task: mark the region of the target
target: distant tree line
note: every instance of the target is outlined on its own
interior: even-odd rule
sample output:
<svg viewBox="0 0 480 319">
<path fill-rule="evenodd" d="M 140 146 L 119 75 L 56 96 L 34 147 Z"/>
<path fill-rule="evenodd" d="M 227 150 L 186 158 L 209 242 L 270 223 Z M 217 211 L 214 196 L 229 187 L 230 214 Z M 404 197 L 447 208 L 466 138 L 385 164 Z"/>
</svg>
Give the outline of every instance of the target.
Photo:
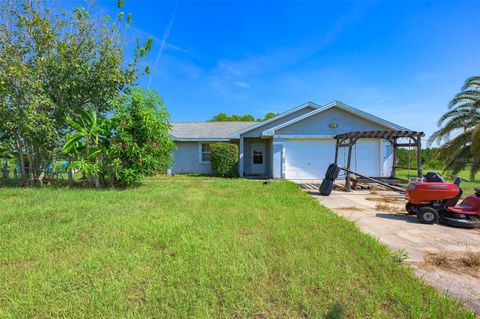
<svg viewBox="0 0 480 319">
<path fill-rule="evenodd" d="M 252 115 L 251 114 L 239 115 L 236 114 L 228 115 L 227 114 L 222 112 L 214 116 L 210 119 L 207 121 L 212 122 L 219 122 L 236 121 L 255 122 L 259 122 L 267 120 L 274 117 L 278 115 L 278 113 L 274 113 L 272 112 L 268 113 L 262 118 L 256 118 Z"/>
<path fill-rule="evenodd" d="M 426 148 L 421 151 L 422 166 L 426 168 L 438 170 L 442 170 L 444 166 L 442 162 L 439 157 L 439 148 Z M 399 148 L 397 151 L 397 165 L 405 167 L 410 167 L 415 170 L 417 166 L 417 154 L 415 149 Z"/>
</svg>

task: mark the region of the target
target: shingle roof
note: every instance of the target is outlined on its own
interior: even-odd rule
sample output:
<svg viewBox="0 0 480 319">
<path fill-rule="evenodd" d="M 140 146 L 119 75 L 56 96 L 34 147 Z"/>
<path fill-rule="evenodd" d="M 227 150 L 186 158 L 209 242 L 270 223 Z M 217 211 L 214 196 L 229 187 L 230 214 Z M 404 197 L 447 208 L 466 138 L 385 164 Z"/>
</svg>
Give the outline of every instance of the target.
<svg viewBox="0 0 480 319">
<path fill-rule="evenodd" d="M 255 122 L 172 122 L 170 134 L 174 140 L 189 139 L 228 139 L 231 134 L 244 129 L 257 123 Z"/>
</svg>

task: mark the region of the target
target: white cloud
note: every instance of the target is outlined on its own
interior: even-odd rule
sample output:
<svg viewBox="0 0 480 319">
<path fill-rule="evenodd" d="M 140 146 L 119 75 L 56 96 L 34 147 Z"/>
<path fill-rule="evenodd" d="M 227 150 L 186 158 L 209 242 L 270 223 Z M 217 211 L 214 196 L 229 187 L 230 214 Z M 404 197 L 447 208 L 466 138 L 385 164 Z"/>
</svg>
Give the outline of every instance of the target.
<svg viewBox="0 0 480 319">
<path fill-rule="evenodd" d="M 153 64 L 152 69 L 156 69 L 157 66 L 162 54 L 169 37 L 175 20 L 176 12 L 178 8 L 178 2 L 177 2 L 172 13 L 170 20 L 165 30 L 162 38 L 160 43 L 160 47 L 155 60 Z M 148 81 L 147 88 L 150 88 L 152 79 L 152 74 L 150 74 Z"/>
<path fill-rule="evenodd" d="M 249 83 L 237 81 L 233 83 L 235 85 L 241 88 L 250 88 L 251 85 Z"/>
</svg>

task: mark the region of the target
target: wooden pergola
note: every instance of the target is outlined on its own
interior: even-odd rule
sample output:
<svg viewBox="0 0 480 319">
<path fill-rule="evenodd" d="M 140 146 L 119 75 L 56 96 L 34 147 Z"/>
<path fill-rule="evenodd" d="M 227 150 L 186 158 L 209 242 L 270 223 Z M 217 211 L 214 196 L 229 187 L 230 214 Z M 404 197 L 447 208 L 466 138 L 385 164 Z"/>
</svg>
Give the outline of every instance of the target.
<svg viewBox="0 0 480 319">
<path fill-rule="evenodd" d="M 391 144 L 393 148 L 393 162 L 391 174 L 392 179 L 395 175 L 396 168 L 409 169 L 409 167 L 405 167 L 397 166 L 396 163 L 397 147 L 415 147 L 417 151 L 417 176 L 422 178 L 421 147 L 421 138 L 425 135 L 424 132 L 410 131 L 406 130 L 404 131 L 364 131 L 350 132 L 336 135 L 335 163 L 338 164 L 338 156 L 339 148 L 343 148 L 348 147 L 347 164 L 347 169 L 350 170 L 351 162 L 352 148 L 360 138 L 375 138 L 388 140 Z M 347 172 L 345 186 L 348 192 L 350 189 L 350 173 Z M 397 139 L 409 139 L 409 143 L 399 143 Z"/>
</svg>

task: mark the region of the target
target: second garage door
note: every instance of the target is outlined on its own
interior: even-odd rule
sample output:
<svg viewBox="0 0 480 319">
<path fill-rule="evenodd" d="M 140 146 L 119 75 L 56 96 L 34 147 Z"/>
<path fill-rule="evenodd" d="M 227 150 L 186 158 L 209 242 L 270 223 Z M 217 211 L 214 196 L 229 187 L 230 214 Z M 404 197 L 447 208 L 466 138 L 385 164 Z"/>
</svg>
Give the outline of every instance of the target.
<svg viewBox="0 0 480 319">
<path fill-rule="evenodd" d="M 335 152 L 335 140 L 331 139 L 311 139 L 307 140 L 297 139 L 291 139 L 286 142 L 285 148 L 286 152 L 285 157 L 285 178 L 290 179 L 323 179 L 327 168 L 330 163 L 334 162 Z M 357 142 L 352 151 L 352 158 L 351 169 L 367 176 L 381 176 L 380 167 L 380 141 L 375 139 L 362 139 Z M 343 166 L 346 159 L 346 153 L 342 147 L 339 151 L 339 164 Z"/>
</svg>

